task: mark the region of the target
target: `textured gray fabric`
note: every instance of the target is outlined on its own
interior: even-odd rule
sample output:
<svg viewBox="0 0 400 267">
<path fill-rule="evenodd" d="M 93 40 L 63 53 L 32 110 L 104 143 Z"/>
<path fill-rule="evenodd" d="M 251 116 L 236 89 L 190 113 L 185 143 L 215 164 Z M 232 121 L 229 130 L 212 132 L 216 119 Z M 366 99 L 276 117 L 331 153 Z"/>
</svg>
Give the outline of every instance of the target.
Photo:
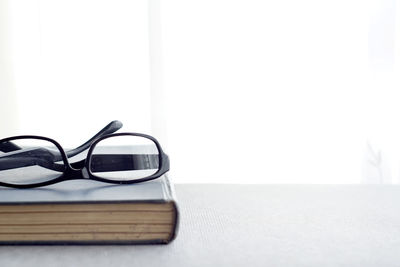
<svg viewBox="0 0 400 267">
<path fill-rule="evenodd" d="M 0 266 L 174 266 L 361 266 L 400 266 L 400 186 L 328 185 L 175 185 L 181 213 L 180 227 L 177 239 L 169 245 L 131 246 L 34 246 L 17 247 L 7 246 L 0 247 Z"/>
</svg>

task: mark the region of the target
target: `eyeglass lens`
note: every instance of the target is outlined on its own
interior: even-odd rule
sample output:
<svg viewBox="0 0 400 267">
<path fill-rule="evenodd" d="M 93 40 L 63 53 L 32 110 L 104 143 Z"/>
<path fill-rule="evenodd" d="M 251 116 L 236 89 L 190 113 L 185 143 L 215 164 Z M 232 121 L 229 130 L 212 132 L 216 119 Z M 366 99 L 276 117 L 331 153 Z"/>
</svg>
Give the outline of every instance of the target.
<svg viewBox="0 0 400 267">
<path fill-rule="evenodd" d="M 142 179 L 150 176 L 156 173 L 159 168 L 159 152 L 155 143 L 151 140 L 145 137 L 129 135 L 123 136 L 115 136 L 104 139 L 97 143 L 92 152 L 90 162 L 90 170 L 92 174 L 100 178 L 114 181 L 133 180 Z"/>
<path fill-rule="evenodd" d="M 0 182 L 22 185 L 46 182 L 58 178 L 63 175 L 66 167 L 62 159 L 60 150 L 51 142 L 45 140 L 29 138 L 22 139 L 16 139 L 10 141 L 17 150 L 4 153 L 5 152 L 0 152 Z"/>
</svg>

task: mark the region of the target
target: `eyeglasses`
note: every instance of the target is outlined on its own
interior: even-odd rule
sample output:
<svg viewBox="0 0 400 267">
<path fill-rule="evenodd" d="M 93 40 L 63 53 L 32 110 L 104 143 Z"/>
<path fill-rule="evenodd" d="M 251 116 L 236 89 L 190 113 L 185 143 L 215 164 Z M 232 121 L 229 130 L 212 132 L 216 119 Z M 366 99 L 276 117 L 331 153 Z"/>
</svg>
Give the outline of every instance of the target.
<svg viewBox="0 0 400 267">
<path fill-rule="evenodd" d="M 81 146 L 67 151 L 63 149 L 59 143 L 47 137 L 27 135 L 11 137 L 0 140 L 0 186 L 4 186 L 16 188 L 30 188 L 43 186 L 74 179 L 89 179 L 116 184 L 129 184 L 142 182 L 158 178 L 169 170 L 169 158 L 163 151 L 157 140 L 153 137 L 145 134 L 135 133 L 113 133 L 122 127 L 122 123 L 118 121 L 113 121 Z"/>
</svg>

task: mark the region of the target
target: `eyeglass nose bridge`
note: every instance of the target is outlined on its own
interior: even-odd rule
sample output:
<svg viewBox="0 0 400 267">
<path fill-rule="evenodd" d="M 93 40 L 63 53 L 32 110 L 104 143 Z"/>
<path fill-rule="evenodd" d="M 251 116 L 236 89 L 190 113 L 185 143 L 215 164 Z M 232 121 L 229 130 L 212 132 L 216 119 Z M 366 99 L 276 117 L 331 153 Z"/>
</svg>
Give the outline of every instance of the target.
<svg viewBox="0 0 400 267">
<path fill-rule="evenodd" d="M 76 166 L 68 168 L 67 169 L 65 173 L 65 180 L 84 179 L 90 179 L 90 175 L 89 174 L 86 166 L 80 167 L 81 168 L 76 168 Z"/>
</svg>

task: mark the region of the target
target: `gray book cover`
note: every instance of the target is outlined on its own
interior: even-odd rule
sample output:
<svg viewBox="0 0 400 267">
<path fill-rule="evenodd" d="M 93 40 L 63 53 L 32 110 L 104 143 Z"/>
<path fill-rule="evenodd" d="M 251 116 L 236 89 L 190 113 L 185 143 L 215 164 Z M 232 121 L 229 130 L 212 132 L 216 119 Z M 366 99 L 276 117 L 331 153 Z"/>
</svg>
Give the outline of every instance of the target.
<svg viewBox="0 0 400 267">
<path fill-rule="evenodd" d="M 79 203 L 86 202 L 151 202 L 160 202 L 175 201 L 175 196 L 174 191 L 167 175 L 160 176 L 160 178 L 141 183 L 126 185 L 117 185 L 104 183 L 88 179 L 70 180 L 51 185 L 44 187 L 29 189 L 16 189 L 4 187 L 0 187 L 0 204 L 5 204 L 56 203 L 70 203 L 75 202 Z"/>
</svg>

